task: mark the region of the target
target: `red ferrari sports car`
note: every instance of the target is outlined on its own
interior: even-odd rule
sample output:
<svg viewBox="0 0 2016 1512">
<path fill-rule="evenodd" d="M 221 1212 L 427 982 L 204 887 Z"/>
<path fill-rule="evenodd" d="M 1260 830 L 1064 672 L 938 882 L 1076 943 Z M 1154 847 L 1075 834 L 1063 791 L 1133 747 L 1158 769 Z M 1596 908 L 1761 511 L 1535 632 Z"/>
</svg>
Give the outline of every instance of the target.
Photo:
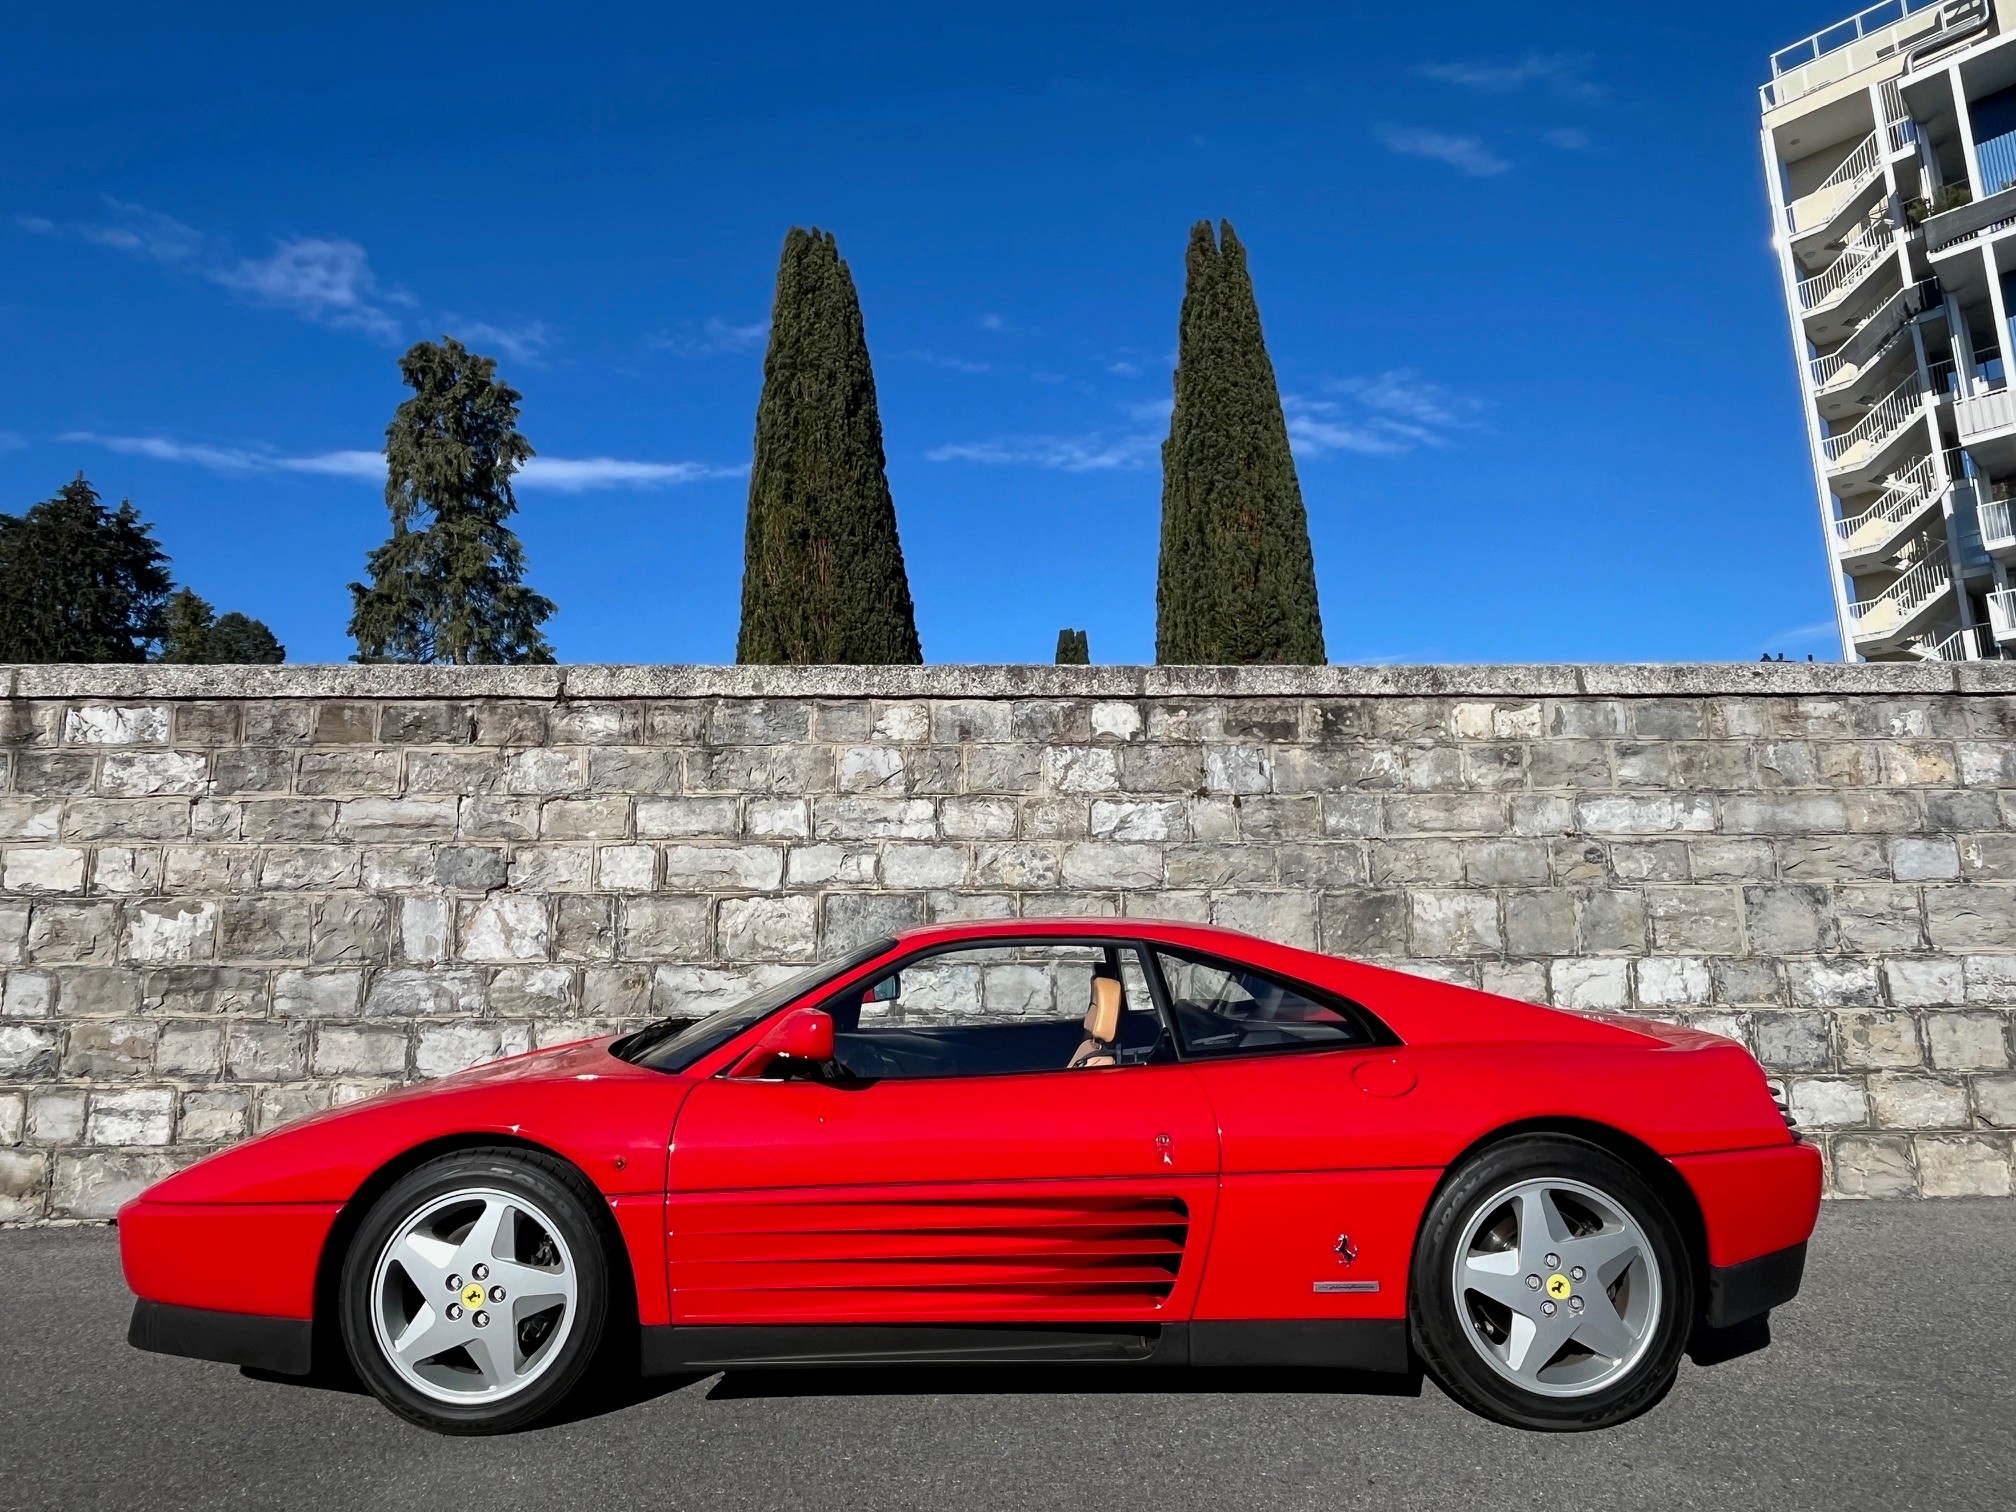
<svg viewBox="0 0 2016 1512">
<path fill-rule="evenodd" d="M 1765 1313 L 1796 1294 L 1820 1196 L 1820 1156 L 1791 1131 L 1755 1060 L 1730 1040 L 1650 1021 L 1568 1014 L 1192 924 L 1096 919 L 954 923 L 868 944 L 716 1013 L 517 1057 L 310 1117 L 193 1165 L 138 1196 L 119 1216 L 136 1346 L 295 1374 L 346 1362 L 395 1413 L 447 1433 L 505 1431 L 547 1413 L 595 1368 L 667 1373 L 778 1365 L 1049 1361 L 1425 1369 L 1475 1411 L 1534 1429 L 1594 1428 L 1629 1418 L 1661 1397 L 1691 1344 L 1758 1335 Z"/>
</svg>

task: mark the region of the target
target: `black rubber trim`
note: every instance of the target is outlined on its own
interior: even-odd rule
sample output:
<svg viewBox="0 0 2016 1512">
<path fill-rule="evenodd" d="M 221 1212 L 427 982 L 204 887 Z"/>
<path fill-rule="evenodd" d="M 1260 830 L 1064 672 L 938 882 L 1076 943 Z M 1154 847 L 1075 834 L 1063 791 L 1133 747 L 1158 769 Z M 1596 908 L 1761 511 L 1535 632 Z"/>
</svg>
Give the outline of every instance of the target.
<svg viewBox="0 0 2016 1512">
<path fill-rule="evenodd" d="M 642 1328 L 642 1368 L 645 1375 L 731 1368 L 796 1367 L 850 1364 L 1060 1363 L 1072 1362 L 1143 1363 L 1160 1356 L 1166 1331 L 1152 1325 L 1134 1329 L 1108 1327 L 949 1325 L 758 1325 L 736 1326 L 694 1325 L 653 1326 Z"/>
<path fill-rule="evenodd" d="M 1761 1315 L 1795 1297 L 1800 1290 L 1808 1245 L 1803 1242 L 1736 1265 L 1710 1268 L 1705 1320 L 1711 1328 L 1724 1328 Z"/>
<path fill-rule="evenodd" d="M 647 1326 L 641 1330 L 641 1364 L 644 1375 L 751 1368 L 795 1368 L 848 1365 L 1051 1364 L 1055 1363 L 1251 1366 L 1307 1366 L 1398 1373 L 1412 1369 L 1405 1322 L 1396 1320 L 1220 1321 L 1162 1326 L 968 1325 L 949 1324 L 892 1326 L 704 1325 Z"/>
<path fill-rule="evenodd" d="M 206 1310 L 141 1299 L 135 1303 L 128 1334 L 128 1344 L 143 1350 L 256 1368 L 291 1376 L 307 1376 L 312 1370 L 312 1323 L 306 1320 Z"/>
</svg>

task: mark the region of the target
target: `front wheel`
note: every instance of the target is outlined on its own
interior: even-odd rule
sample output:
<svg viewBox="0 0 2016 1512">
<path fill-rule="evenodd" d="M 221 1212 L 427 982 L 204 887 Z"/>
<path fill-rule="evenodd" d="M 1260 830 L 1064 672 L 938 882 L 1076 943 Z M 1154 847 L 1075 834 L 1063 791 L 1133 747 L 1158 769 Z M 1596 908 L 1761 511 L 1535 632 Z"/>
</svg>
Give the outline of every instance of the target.
<svg viewBox="0 0 2016 1512">
<path fill-rule="evenodd" d="M 523 1427 L 551 1410 L 573 1390 L 596 1351 L 608 1305 L 608 1268 L 581 1177 L 558 1160 L 529 1151 L 495 1149 L 460 1152 L 428 1162 L 401 1179 L 374 1205 L 352 1242 L 341 1276 L 340 1316 L 347 1350 L 361 1379 L 393 1412 L 445 1434 L 485 1434 Z"/>
<path fill-rule="evenodd" d="M 1630 1165 L 1594 1145 L 1560 1135 L 1519 1138 L 1486 1150 L 1456 1173 L 1432 1204 L 1418 1240 L 1409 1296 L 1415 1348 L 1445 1390 L 1476 1412 L 1516 1426 L 1559 1431 L 1601 1428 L 1626 1420 L 1659 1401 L 1675 1379 L 1694 1310 L 1693 1275 L 1678 1227 L 1655 1191 Z"/>
</svg>

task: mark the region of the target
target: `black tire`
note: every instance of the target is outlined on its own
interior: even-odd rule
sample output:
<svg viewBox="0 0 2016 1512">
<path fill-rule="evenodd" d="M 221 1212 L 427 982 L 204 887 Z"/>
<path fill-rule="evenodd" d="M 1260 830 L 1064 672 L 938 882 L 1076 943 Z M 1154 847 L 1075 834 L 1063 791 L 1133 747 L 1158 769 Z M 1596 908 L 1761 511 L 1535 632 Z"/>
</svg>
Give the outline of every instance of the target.
<svg viewBox="0 0 2016 1512">
<path fill-rule="evenodd" d="M 1521 1136 L 1484 1149 L 1451 1174 L 1433 1200 L 1417 1237 L 1409 1289 L 1410 1334 L 1423 1364 L 1448 1394 L 1475 1412 L 1508 1425 L 1543 1431 L 1583 1431 L 1616 1425 L 1645 1411 L 1663 1397 L 1674 1381 L 1695 1314 L 1695 1277 L 1679 1227 L 1653 1187 L 1625 1161 L 1593 1144 L 1568 1136 Z M 1657 1267 L 1658 1305 L 1646 1319 L 1649 1339 L 1630 1368 L 1579 1395 L 1548 1395 L 1522 1387 L 1488 1362 L 1459 1310 L 1453 1279 L 1464 1232 L 1515 1182 L 1557 1178 L 1593 1188 L 1626 1212 L 1644 1234 L 1650 1262 Z"/>
<path fill-rule="evenodd" d="M 547 1416 L 572 1394 L 599 1350 L 608 1314 L 610 1259 L 595 1216 L 595 1195 L 579 1172 L 564 1162 L 531 1150 L 491 1148 L 455 1152 L 429 1161 L 405 1175 L 378 1199 L 360 1226 L 346 1254 L 339 1283 L 338 1314 L 347 1354 L 361 1382 L 391 1410 L 414 1424 L 445 1434 L 480 1435 L 514 1431 Z M 418 1389 L 390 1362 L 373 1326 L 372 1292 L 379 1259 L 411 1218 L 456 1193 L 476 1190 L 498 1192 L 527 1202 L 551 1223 L 572 1262 L 574 1297 L 568 1329 L 534 1378 L 500 1399 L 477 1402 L 446 1401 Z"/>
</svg>

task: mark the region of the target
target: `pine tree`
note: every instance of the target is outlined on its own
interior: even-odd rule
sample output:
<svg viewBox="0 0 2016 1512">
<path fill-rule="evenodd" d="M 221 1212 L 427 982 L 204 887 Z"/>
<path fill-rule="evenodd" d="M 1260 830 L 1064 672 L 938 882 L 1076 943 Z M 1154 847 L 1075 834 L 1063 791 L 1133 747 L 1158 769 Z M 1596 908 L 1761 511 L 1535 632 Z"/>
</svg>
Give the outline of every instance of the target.
<svg viewBox="0 0 2016 1512">
<path fill-rule="evenodd" d="M 1087 631 L 1067 628 L 1059 631 L 1054 664 L 1061 665 L 1089 665 L 1089 642 Z"/>
<path fill-rule="evenodd" d="M 1228 221 L 1215 244 L 1208 221 L 1194 225 L 1188 249 L 1171 429 L 1163 448 L 1163 520 L 1158 584 L 1157 661 L 1166 664 L 1322 663 L 1325 653 L 1307 520 L 1273 370 L 1268 358 L 1243 248 Z"/>
<path fill-rule="evenodd" d="M 210 604 L 185 586 L 167 601 L 161 661 L 172 664 L 215 664 L 238 665 L 277 664 L 285 660 L 285 649 L 263 622 L 233 611 L 216 617 Z"/>
<path fill-rule="evenodd" d="M 923 661 L 885 464 L 874 382 L 855 285 L 830 233 L 792 228 L 782 250 L 759 409 L 749 496 L 738 661 L 745 663 L 917 664 Z"/>
<path fill-rule="evenodd" d="M 552 602 L 523 584 L 523 547 L 506 523 L 517 507 L 510 479 L 535 452 L 517 427 L 521 394 L 496 379 L 496 364 L 445 335 L 440 343 L 419 342 L 400 359 L 401 376 L 415 394 L 400 405 L 386 434 L 387 482 L 385 496 L 392 518 L 392 538 L 366 558 L 370 584 L 352 583 L 354 611 L 350 627 L 361 661 L 485 663 L 548 663 L 554 654 L 538 628 L 556 609 Z"/>
<path fill-rule="evenodd" d="M 281 664 L 285 659 L 285 647 L 264 622 L 234 611 L 218 617 L 211 629 L 209 638 L 212 661 L 219 664 L 246 665 Z"/>
<path fill-rule="evenodd" d="M 52 499 L 36 504 L 19 516 L 0 514 L 0 662 L 141 662 L 163 631 L 163 604 L 170 587 L 166 556 L 129 500 L 109 512 L 81 473 Z"/>
</svg>

